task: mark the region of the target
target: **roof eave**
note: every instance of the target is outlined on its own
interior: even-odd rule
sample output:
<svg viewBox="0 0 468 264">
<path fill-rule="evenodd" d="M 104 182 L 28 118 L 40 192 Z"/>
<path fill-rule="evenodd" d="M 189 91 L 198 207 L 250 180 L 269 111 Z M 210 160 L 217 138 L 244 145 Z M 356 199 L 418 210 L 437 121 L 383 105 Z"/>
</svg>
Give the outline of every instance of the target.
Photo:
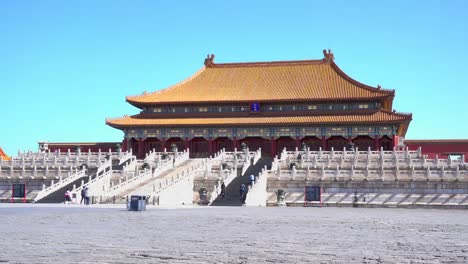
<svg viewBox="0 0 468 264">
<path fill-rule="evenodd" d="M 190 101 L 181 101 L 173 102 L 175 101 L 155 102 L 149 102 L 139 101 L 128 99 L 127 98 L 127 102 L 141 109 L 145 106 L 168 105 L 172 105 L 195 104 L 217 104 L 221 103 L 225 104 L 230 103 L 249 103 L 256 102 L 263 103 L 286 102 L 315 102 L 338 101 L 357 101 L 380 100 L 385 100 L 389 98 L 390 97 L 387 95 L 372 97 L 367 97 L 339 98 L 330 98 L 312 99 L 314 98 L 306 99 L 302 98 L 282 99 L 267 99 L 237 100 L 227 100 L 205 101 L 198 100 Z"/>
</svg>

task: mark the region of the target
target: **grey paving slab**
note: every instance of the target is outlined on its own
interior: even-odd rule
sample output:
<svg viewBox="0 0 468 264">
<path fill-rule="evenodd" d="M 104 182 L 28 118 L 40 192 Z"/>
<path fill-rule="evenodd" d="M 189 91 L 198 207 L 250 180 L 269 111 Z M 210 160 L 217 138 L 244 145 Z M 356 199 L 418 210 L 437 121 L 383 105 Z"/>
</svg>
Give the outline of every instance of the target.
<svg viewBox="0 0 468 264">
<path fill-rule="evenodd" d="M 162 208 L 150 207 L 144 212 L 129 212 L 119 205 L 94 206 L 90 207 L 71 205 L 1 205 L 0 206 L 0 263 L 468 263 L 468 210 L 355 208 L 265 208 L 237 207 L 183 208 Z"/>
</svg>

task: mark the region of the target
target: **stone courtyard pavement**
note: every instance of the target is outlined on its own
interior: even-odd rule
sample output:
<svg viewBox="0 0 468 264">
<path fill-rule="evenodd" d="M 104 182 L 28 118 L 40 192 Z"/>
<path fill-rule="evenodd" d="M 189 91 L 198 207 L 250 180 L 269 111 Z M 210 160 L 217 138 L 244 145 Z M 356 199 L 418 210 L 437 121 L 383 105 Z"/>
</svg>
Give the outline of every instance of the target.
<svg viewBox="0 0 468 264">
<path fill-rule="evenodd" d="M 159 208 L 150 207 L 146 212 L 129 212 L 122 206 L 36 205 L 0 204 L 0 263 L 219 263 L 468 263 L 468 211 L 455 210 L 402 209 L 342 208 L 251 208 L 247 207 Z"/>
</svg>

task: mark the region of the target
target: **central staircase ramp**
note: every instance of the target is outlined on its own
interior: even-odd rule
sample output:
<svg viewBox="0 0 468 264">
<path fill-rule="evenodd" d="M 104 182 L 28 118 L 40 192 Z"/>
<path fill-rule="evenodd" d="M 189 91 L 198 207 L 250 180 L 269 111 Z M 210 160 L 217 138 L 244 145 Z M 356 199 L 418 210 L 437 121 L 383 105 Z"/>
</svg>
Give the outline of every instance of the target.
<svg viewBox="0 0 468 264">
<path fill-rule="evenodd" d="M 224 200 L 220 195 L 213 201 L 212 206 L 242 206 L 240 194 L 240 185 L 244 184 L 249 187 L 250 183 L 250 175 L 256 176 L 261 174 L 263 167 L 271 168 L 272 163 L 274 158 L 266 157 L 260 157 L 255 164 L 248 167 L 243 174 L 239 170 L 239 176 L 233 179 L 230 184 L 226 186 Z"/>
<path fill-rule="evenodd" d="M 146 180 L 126 190 L 118 195 L 117 200 L 125 200 L 127 196 L 136 195 L 152 196 L 156 189 L 159 189 L 162 184 L 161 180 L 165 181 L 167 179 L 167 181 L 177 179 L 177 175 L 181 176 L 189 169 L 199 162 L 195 159 L 191 159 L 185 161 L 178 166 L 170 169 L 155 177 Z"/>
<path fill-rule="evenodd" d="M 67 189 L 72 190 L 74 186 L 87 178 L 86 169 L 81 169 L 83 170 L 77 171 L 73 174 L 65 178 L 60 178 L 58 182 L 52 184 L 48 187 L 41 190 L 34 199 L 34 203 L 57 203 L 64 202 L 65 193 Z"/>
</svg>

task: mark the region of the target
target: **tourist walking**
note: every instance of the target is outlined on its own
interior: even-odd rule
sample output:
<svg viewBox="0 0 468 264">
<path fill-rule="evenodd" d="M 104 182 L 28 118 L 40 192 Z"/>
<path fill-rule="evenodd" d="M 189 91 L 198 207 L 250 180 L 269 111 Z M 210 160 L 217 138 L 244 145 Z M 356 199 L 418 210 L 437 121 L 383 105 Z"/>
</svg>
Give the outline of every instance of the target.
<svg viewBox="0 0 468 264">
<path fill-rule="evenodd" d="M 89 191 L 87 185 L 84 189 L 85 203 L 87 205 L 89 205 L 89 199 L 90 199 L 89 195 Z"/>
<path fill-rule="evenodd" d="M 246 186 L 245 184 L 241 184 L 240 189 L 240 200 L 242 203 L 243 204 L 245 203 L 246 197 L 246 193 L 247 191 Z"/>
<path fill-rule="evenodd" d="M 81 193 L 81 197 L 80 204 L 85 203 L 86 203 L 85 198 L 85 188 L 82 188 Z"/>
<path fill-rule="evenodd" d="M 67 188 L 64 196 L 65 196 L 64 202 L 65 204 L 69 204 L 71 201 L 71 193 L 69 189 Z"/>
<path fill-rule="evenodd" d="M 225 189 L 226 187 L 224 181 L 223 181 L 221 185 L 221 199 L 224 200 L 225 196 Z"/>
</svg>

